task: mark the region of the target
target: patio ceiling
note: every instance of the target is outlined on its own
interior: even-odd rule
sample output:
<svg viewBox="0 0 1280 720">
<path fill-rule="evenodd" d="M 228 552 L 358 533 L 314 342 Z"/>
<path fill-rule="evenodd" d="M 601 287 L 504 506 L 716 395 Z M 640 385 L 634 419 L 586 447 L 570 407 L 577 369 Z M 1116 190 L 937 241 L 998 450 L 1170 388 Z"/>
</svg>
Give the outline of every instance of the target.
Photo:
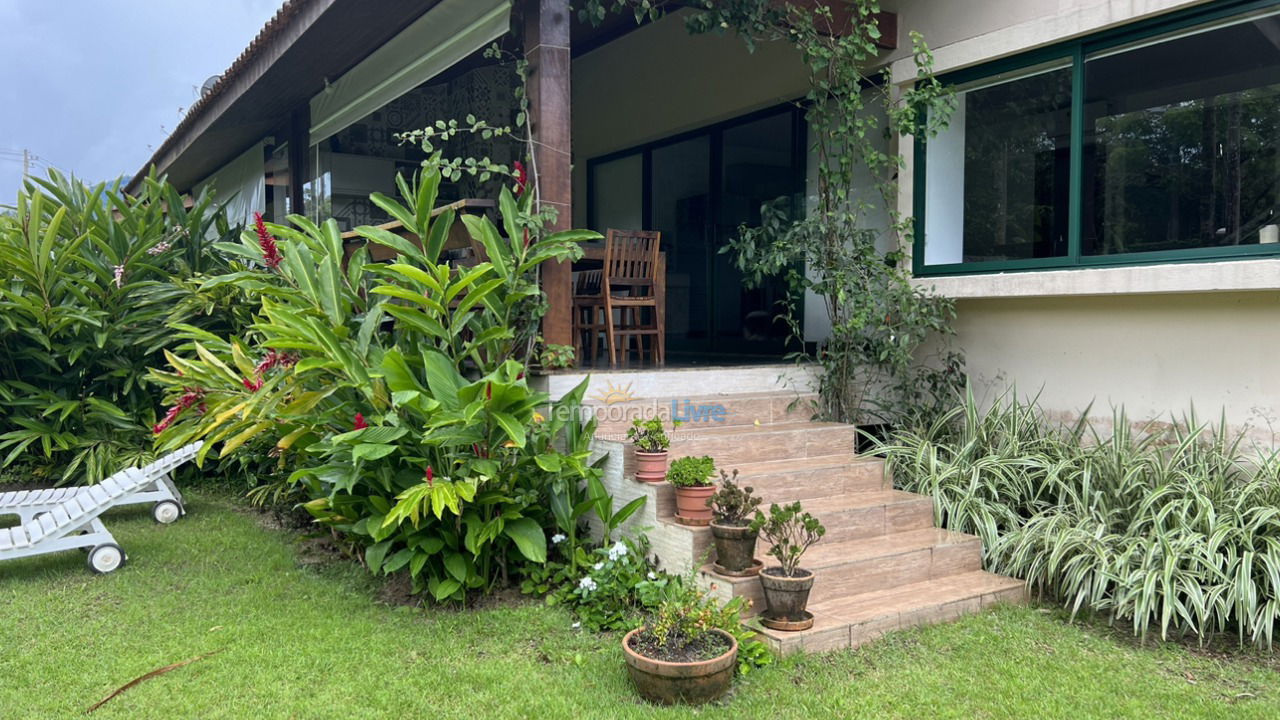
<svg viewBox="0 0 1280 720">
<path fill-rule="evenodd" d="M 179 188 L 189 187 L 264 137 L 288 127 L 290 114 L 323 89 L 326 79 L 337 78 L 433 6 L 440 0 L 377 0 L 287 0 L 209 94 L 192 106 L 185 117 L 131 181 L 129 188 L 134 190 L 154 163 Z"/>
<path fill-rule="evenodd" d="M 209 92 L 192 106 L 178 126 L 134 176 L 127 189 L 134 191 L 154 164 L 177 188 L 189 188 L 266 136 L 286 132 L 293 112 L 303 107 L 332 80 L 338 78 L 441 1 L 433 0 L 287 0 Z M 611 15 L 598 28 L 572 22 L 572 42 L 575 55 L 592 50 L 637 28 L 631 16 Z M 470 58 L 462 63 L 471 65 L 477 58 Z"/>
</svg>

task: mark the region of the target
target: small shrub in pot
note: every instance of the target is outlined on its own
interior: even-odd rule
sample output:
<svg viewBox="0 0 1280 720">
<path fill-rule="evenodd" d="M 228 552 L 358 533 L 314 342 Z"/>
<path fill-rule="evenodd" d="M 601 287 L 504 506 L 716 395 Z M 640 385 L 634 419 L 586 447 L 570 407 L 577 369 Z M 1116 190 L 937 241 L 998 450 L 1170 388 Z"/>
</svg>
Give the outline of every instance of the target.
<svg viewBox="0 0 1280 720">
<path fill-rule="evenodd" d="M 752 528 L 752 517 L 763 500 L 755 495 L 753 487 L 738 485 L 739 470 L 734 469 L 732 477 L 722 469 L 720 486 L 708 501 L 712 512 L 711 529 L 716 551 L 715 570 L 719 573 L 732 576 L 744 576 L 758 573 L 762 564 L 753 557 L 759 532 Z"/>
<path fill-rule="evenodd" d="M 661 704 L 700 704 L 720 698 L 731 686 L 738 664 L 739 644 L 733 633 L 739 621 L 740 604 L 735 601 L 722 608 L 690 582 L 673 585 L 671 592 L 644 626 L 631 631 L 623 639 L 624 654 L 629 674 L 636 689 L 646 700 Z"/>
<path fill-rule="evenodd" d="M 641 482 L 656 483 L 662 482 L 666 476 L 668 453 L 670 441 L 661 418 L 656 417 L 646 420 L 635 419 L 627 434 L 627 439 L 634 445 L 637 464 L 636 479 Z"/>
<path fill-rule="evenodd" d="M 690 457 L 680 458 L 672 462 L 667 474 L 667 481 L 675 488 L 677 509 L 676 520 L 684 524 L 702 526 L 710 524 L 712 517 L 712 511 L 708 503 L 716 488 L 712 479 L 715 472 L 714 460 L 710 456 Z"/>
<path fill-rule="evenodd" d="M 805 610 L 814 579 L 813 572 L 799 567 L 799 563 L 805 552 L 825 534 L 825 527 L 812 515 L 803 511 L 800 502 L 784 506 L 772 505 L 767 516 L 758 510 L 751 527 L 759 532 L 771 546 L 767 553 L 778 561 L 778 566 L 766 568 L 759 575 L 767 606 L 760 621 L 768 627 L 780 630 L 804 630 L 813 625 L 812 615 Z"/>
</svg>

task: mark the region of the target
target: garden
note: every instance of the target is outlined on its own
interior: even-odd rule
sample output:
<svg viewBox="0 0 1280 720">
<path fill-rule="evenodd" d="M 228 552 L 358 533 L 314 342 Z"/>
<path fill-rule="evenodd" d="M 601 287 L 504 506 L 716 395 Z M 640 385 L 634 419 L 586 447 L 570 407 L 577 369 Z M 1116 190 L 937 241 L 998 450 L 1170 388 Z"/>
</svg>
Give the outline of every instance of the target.
<svg viewBox="0 0 1280 720">
<path fill-rule="evenodd" d="M 619 501 L 606 489 L 583 384 L 557 399 L 535 389 L 531 376 L 572 359 L 538 337 L 546 303 L 538 268 L 579 257 L 592 230 L 555 230 L 527 170 L 445 158 L 437 144 L 458 133 L 521 134 L 474 119 L 408 137 L 434 153 L 418 174 L 400 178 L 398 197 L 370 196 L 405 232 L 362 226 L 349 244 L 332 218 L 231 224 L 212 192 L 185 196 L 156 176 L 137 195 L 59 175 L 30 180 L 0 222 L 0 499 L 63 487 L 43 512 L 0 525 L 0 709 L 19 717 L 355 716 L 645 717 L 659 715 L 810 717 L 1275 717 L 1280 710 L 1280 680 L 1271 647 L 1280 607 L 1280 459 L 1193 415 L 1139 425 L 1118 409 L 1110 423 L 1061 427 L 1016 391 L 982 404 L 964 384 L 963 357 L 946 346 L 955 307 L 910 285 L 902 254 L 878 252 L 867 201 L 850 197 L 856 165 L 890 178 L 903 159 L 876 150 L 865 110 L 863 60 L 874 51 L 874 23 L 849 36 L 825 34 L 811 16 L 777 15 L 776 3 L 740 2 L 690 16 L 691 32 L 735 30 L 750 42 L 780 36 L 798 44 L 814 74 L 808 121 L 834 129 L 818 141 L 819 207 L 802 219 L 775 205 L 727 248 L 749 277 L 786 274 L 792 296 L 782 315 L 800 337 L 801 297 L 823 297 L 833 336 L 817 350 L 799 344 L 794 360 L 820 367 L 818 416 L 864 427 L 864 452 L 886 460 L 898 488 L 931 496 L 937 525 L 983 539 L 983 567 L 1027 581 L 1032 604 L 991 608 L 949 624 L 896 632 L 849 652 L 774 656 L 758 633 L 807 629 L 805 603 L 814 579 L 803 558 L 827 530 L 802 504 L 763 503 L 749 477 L 705 454 L 667 459 L 669 424 L 639 421 L 629 434 L 639 482 L 674 486 L 677 522 L 711 529 L 717 572 L 761 584 L 767 606 L 720 598 L 695 573 L 667 573 L 644 534 L 623 530 L 646 500 Z M 930 54 L 914 36 L 922 82 L 890 105 L 889 123 L 901 134 L 934 133 L 950 99 L 929 73 Z M 436 211 L 441 184 L 467 171 L 495 187 L 493 216 Z M 87 542 L 33 554 L 43 538 L 89 532 L 110 524 L 114 556 Z M 484 256 L 473 266 L 449 261 L 444 247 L 457 227 Z M 178 452 L 192 456 L 168 486 L 162 475 Z M 118 507 L 141 491 L 163 495 L 148 507 Z M 585 13 L 632 9 L 621 1 L 587 3 Z M 889 232 L 910 232 L 910 218 L 896 218 Z M 395 259 L 372 262 L 374 245 Z M 879 4 L 855 4 L 868 17 Z"/>
</svg>

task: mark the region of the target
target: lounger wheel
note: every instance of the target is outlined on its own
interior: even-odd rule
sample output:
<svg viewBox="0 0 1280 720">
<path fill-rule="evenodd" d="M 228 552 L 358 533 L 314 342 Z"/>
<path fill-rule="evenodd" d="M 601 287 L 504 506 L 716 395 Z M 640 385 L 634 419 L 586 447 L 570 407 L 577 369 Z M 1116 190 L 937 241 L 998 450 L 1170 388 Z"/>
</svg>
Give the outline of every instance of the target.
<svg viewBox="0 0 1280 720">
<path fill-rule="evenodd" d="M 182 508 L 177 502 L 169 500 L 163 500 L 158 502 L 153 506 L 152 511 L 153 518 L 157 523 L 164 524 L 170 524 L 178 520 L 182 514 Z"/>
<path fill-rule="evenodd" d="M 114 543 L 104 543 L 93 548 L 89 553 L 87 560 L 88 568 L 93 572 L 99 574 L 105 574 L 115 571 L 124 565 L 127 558 L 121 547 Z"/>
</svg>

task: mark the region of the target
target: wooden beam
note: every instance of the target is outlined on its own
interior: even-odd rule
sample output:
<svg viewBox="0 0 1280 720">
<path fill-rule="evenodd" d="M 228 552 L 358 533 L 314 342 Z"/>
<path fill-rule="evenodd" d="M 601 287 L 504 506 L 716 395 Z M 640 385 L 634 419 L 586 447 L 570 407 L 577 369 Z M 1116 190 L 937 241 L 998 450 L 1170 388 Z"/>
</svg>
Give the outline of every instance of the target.
<svg viewBox="0 0 1280 720">
<path fill-rule="evenodd" d="M 540 203 L 557 209 L 557 220 L 547 229 L 554 230 L 568 229 L 572 221 L 571 106 L 570 38 L 571 14 L 570 0 L 524 0 L 524 54 L 528 64 L 529 122 L 534 141 L 534 161 Z M 549 262 L 542 265 L 542 282 L 549 306 L 543 321 L 543 335 L 548 343 L 572 345 L 572 284 L 570 263 Z"/>
</svg>

